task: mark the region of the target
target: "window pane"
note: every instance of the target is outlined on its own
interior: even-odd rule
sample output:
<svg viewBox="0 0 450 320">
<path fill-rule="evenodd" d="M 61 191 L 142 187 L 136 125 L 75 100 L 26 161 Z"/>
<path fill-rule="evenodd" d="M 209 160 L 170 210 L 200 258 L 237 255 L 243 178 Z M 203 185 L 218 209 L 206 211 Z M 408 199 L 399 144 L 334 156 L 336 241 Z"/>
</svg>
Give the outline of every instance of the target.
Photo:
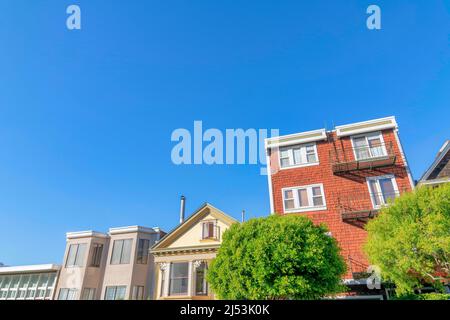
<svg viewBox="0 0 450 320">
<path fill-rule="evenodd" d="M 125 300 L 126 292 L 126 287 L 124 286 L 119 286 L 121 287 L 117 287 L 116 292 L 115 300 Z"/>
<path fill-rule="evenodd" d="M 42 274 L 40 277 L 38 287 L 46 287 L 47 285 L 48 280 L 49 278 L 48 274 Z"/>
<path fill-rule="evenodd" d="M 306 149 L 307 157 L 307 161 L 308 163 L 312 163 L 317 162 L 317 158 L 314 146 L 308 146 Z"/>
<path fill-rule="evenodd" d="M 105 300 L 114 300 L 115 298 L 116 287 L 107 287 L 105 295 Z"/>
<path fill-rule="evenodd" d="M 315 196 L 317 197 L 313 197 L 313 200 L 314 206 L 322 206 L 324 205 L 323 198 L 322 196 Z"/>
<path fill-rule="evenodd" d="M 19 276 L 14 276 L 11 283 L 10 290 L 11 288 L 15 289 L 18 288 L 19 284 L 20 278 Z"/>
<path fill-rule="evenodd" d="M 84 266 L 85 256 L 86 248 L 86 244 L 80 244 L 78 245 L 78 249 L 77 251 L 75 265 L 78 266 Z"/>
<path fill-rule="evenodd" d="M 93 246 L 91 260 L 91 266 L 96 267 L 100 267 L 103 250 L 103 245 L 101 244 L 94 244 Z"/>
<path fill-rule="evenodd" d="M 58 300 L 67 300 L 68 293 L 68 289 L 62 288 L 61 288 L 59 293 Z"/>
<path fill-rule="evenodd" d="M 371 191 L 373 201 L 375 206 L 380 206 L 381 204 L 380 193 L 379 193 L 377 188 L 377 184 L 376 180 L 370 180 L 369 183 L 370 189 L 370 193 Z"/>
<path fill-rule="evenodd" d="M 285 193 L 285 199 L 293 199 L 293 190 L 286 190 Z"/>
<path fill-rule="evenodd" d="M 366 139 L 365 137 L 361 137 L 359 138 L 354 138 L 353 141 L 354 142 L 355 152 L 357 160 L 361 160 L 370 158 L 369 150 Z"/>
<path fill-rule="evenodd" d="M 95 296 L 95 288 L 85 288 L 83 291 L 83 295 L 82 300 L 94 300 Z"/>
<path fill-rule="evenodd" d="M 319 187 L 314 187 L 312 188 L 313 196 L 320 196 L 322 195 L 321 188 Z"/>
<path fill-rule="evenodd" d="M 123 240 L 115 240 L 113 244 L 113 248 L 111 260 L 111 264 L 120 264 L 120 259 L 122 252 Z"/>
<path fill-rule="evenodd" d="M 69 252 L 67 258 L 66 267 L 70 267 L 75 265 L 75 262 L 78 245 L 71 244 L 69 248 Z"/>
<path fill-rule="evenodd" d="M 203 263 L 197 268 L 196 272 L 195 283 L 196 291 L 196 295 L 207 295 L 207 291 L 206 274 L 206 265 L 207 264 Z"/>
<path fill-rule="evenodd" d="M 132 244 L 132 240 L 130 239 L 124 240 L 123 247 L 121 259 L 121 264 L 127 264 L 130 262 L 131 250 Z"/>
<path fill-rule="evenodd" d="M 309 203 L 307 191 L 306 189 L 299 189 L 298 192 L 299 202 L 299 206 L 302 207 L 306 207 L 310 205 Z"/>
<path fill-rule="evenodd" d="M 173 263 L 171 266 L 170 289 L 170 295 L 176 295 L 187 294 L 188 290 L 188 277 L 189 263 Z"/>
<path fill-rule="evenodd" d="M 284 167 L 282 168 L 290 166 L 290 164 L 289 159 L 281 159 L 281 167 Z"/>
<path fill-rule="evenodd" d="M 302 163 L 301 154 L 301 148 L 295 148 L 297 149 L 293 149 L 294 160 L 294 164 L 300 164 Z"/>
<path fill-rule="evenodd" d="M 76 298 L 76 289 L 69 289 L 68 291 L 67 300 L 75 300 Z"/>
<path fill-rule="evenodd" d="M 287 210 L 291 210 L 295 208 L 295 205 L 294 200 L 285 200 L 285 207 Z"/>
<path fill-rule="evenodd" d="M 147 239 L 139 239 L 138 250 L 137 263 L 143 264 L 147 264 L 148 260 L 148 256 L 149 246 L 150 241 Z"/>
<path fill-rule="evenodd" d="M 389 179 L 380 179 L 379 181 L 380 187 L 383 197 L 385 203 L 389 202 L 388 201 L 388 199 L 394 199 L 396 196 L 394 186 L 392 181 L 389 177 Z"/>
<path fill-rule="evenodd" d="M 385 156 L 384 148 L 383 148 L 381 140 L 378 136 L 377 138 L 373 138 L 369 139 L 369 144 L 370 150 L 372 157 L 380 157 Z"/>
</svg>

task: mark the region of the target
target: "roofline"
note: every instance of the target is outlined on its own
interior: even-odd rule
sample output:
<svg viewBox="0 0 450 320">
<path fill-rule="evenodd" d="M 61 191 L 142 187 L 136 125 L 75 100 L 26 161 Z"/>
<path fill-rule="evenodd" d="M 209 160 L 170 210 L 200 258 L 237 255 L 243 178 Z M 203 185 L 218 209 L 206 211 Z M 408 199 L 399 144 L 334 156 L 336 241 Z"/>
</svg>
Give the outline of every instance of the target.
<svg viewBox="0 0 450 320">
<path fill-rule="evenodd" d="M 441 148 L 439 154 L 429 168 L 423 175 L 420 179 L 419 181 L 423 183 L 424 180 L 428 179 L 429 176 L 434 170 L 437 166 L 442 160 L 445 156 L 450 150 L 450 140 L 447 140 Z"/>
<path fill-rule="evenodd" d="M 149 249 L 152 250 L 156 247 L 167 238 L 187 223 L 196 215 L 206 207 L 210 207 L 229 218 L 235 222 L 235 223 L 239 223 L 239 221 L 217 208 L 211 204 L 207 202 L 206 202 L 202 205 L 189 216 L 183 223 L 179 224 L 167 233 Z"/>
<path fill-rule="evenodd" d="M 70 232 L 66 233 L 66 238 L 67 240 L 72 239 L 84 238 L 89 237 L 106 238 L 108 235 L 100 232 L 94 231 L 79 231 L 75 232 Z"/>
<path fill-rule="evenodd" d="M 136 232 L 152 234 L 158 233 L 162 230 L 158 227 L 151 228 L 139 226 L 129 226 L 125 227 L 109 228 L 109 235 L 121 234 L 128 233 L 138 233 Z"/>
<path fill-rule="evenodd" d="M 62 268 L 61 267 L 60 265 L 52 264 L 44 264 L 40 265 L 36 265 L 16 266 L 4 267 L 0 267 L 0 274 L 24 273 L 43 272 L 58 271 Z"/>
<path fill-rule="evenodd" d="M 332 130 L 320 129 L 301 132 L 292 134 L 282 135 L 276 137 L 272 137 L 265 139 L 265 143 L 266 149 L 272 146 L 267 145 L 270 142 L 274 142 L 285 139 L 294 139 L 298 137 L 301 138 L 302 135 L 318 134 L 322 132 L 330 133 L 335 132 L 339 132 L 340 130 L 348 128 L 354 126 L 358 126 L 377 123 L 378 122 L 387 121 L 391 121 L 391 123 L 387 129 L 394 129 L 399 128 L 395 116 L 390 116 L 388 117 L 384 117 L 360 122 L 356 122 L 348 124 L 337 126 Z M 289 143 L 279 143 L 279 146 L 289 145 Z M 373 131 L 383 130 L 383 127 L 380 128 L 375 128 Z M 320 140 L 319 136 L 316 140 Z"/>
</svg>

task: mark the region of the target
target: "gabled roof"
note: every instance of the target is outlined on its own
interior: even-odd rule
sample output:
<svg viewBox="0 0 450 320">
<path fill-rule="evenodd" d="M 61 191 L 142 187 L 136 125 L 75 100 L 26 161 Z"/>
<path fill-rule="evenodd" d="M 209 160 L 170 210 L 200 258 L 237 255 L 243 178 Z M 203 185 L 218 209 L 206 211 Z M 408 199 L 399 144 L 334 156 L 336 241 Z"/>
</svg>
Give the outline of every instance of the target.
<svg viewBox="0 0 450 320">
<path fill-rule="evenodd" d="M 181 224 L 168 233 L 150 249 L 153 251 L 166 248 L 175 241 L 194 225 L 199 221 L 209 214 L 213 215 L 218 219 L 231 226 L 233 224 L 238 222 L 237 220 L 218 209 L 209 203 L 205 203 Z"/>
<path fill-rule="evenodd" d="M 441 148 L 438 153 L 434 161 L 427 171 L 425 173 L 419 181 L 424 182 L 429 179 L 430 176 L 439 165 L 444 161 L 448 161 L 448 159 L 446 156 L 450 151 L 450 140 L 447 140 Z"/>
</svg>

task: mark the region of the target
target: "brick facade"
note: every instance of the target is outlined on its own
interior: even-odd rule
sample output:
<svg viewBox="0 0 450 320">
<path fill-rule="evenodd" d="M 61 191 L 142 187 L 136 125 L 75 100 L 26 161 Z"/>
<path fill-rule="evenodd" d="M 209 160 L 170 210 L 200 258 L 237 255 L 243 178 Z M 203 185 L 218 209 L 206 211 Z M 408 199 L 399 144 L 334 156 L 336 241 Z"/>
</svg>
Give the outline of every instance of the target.
<svg viewBox="0 0 450 320">
<path fill-rule="evenodd" d="M 411 181 L 401 152 L 401 148 L 397 142 L 395 129 L 381 131 L 385 142 L 393 146 L 392 150 L 395 155 L 395 164 L 372 169 L 356 170 L 346 174 L 337 174 L 333 172 L 331 156 L 336 149 L 352 149 L 351 137 L 338 138 L 335 131 L 327 132 L 328 140 L 316 142 L 319 164 L 315 165 L 296 168 L 280 169 L 279 164 L 279 148 L 272 148 L 269 153 L 271 172 L 271 180 L 273 208 L 276 214 L 284 215 L 282 188 L 303 186 L 317 184 L 323 184 L 327 210 L 297 213 L 291 213 L 309 216 L 317 224 L 324 223 L 329 229 L 340 245 L 344 257 L 348 265 L 348 272 L 345 278 L 350 280 L 353 276 L 351 272 L 365 272 L 368 266 L 368 261 L 361 249 L 367 236 L 363 225 L 351 224 L 342 219 L 341 209 L 342 199 L 352 194 L 361 194 L 361 204 L 369 209 L 372 205 L 366 178 L 391 174 L 395 176 L 398 188 L 401 193 L 412 189 Z"/>
</svg>

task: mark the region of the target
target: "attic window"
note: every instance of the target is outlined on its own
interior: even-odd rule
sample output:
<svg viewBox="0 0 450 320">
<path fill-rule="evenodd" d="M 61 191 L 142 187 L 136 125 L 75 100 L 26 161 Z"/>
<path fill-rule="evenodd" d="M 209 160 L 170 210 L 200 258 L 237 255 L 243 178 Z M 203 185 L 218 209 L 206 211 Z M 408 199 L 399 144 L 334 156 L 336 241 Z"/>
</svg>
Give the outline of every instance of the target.
<svg viewBox="0 0 450 320">
<path fill-rule="evenodd" d="M 208 221 L 203 223 L 202 232 L 202 238 L 203 240 L 208 239 L 218 239 L 218 233 L 219 235 L 218 228 L 219 228 L 216 223 L 216 221 Z"/>
</svg>

